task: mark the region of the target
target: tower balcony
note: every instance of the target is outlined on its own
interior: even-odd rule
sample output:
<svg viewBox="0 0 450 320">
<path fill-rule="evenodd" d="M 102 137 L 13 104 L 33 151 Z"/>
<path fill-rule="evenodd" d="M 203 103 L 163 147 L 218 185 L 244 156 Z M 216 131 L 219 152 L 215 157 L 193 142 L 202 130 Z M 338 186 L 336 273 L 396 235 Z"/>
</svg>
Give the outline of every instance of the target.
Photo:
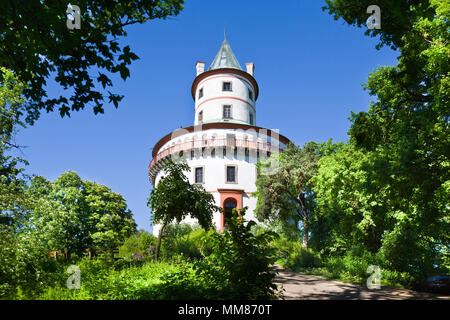
<svg viewBox="0 0 450 320">
<path fill-rule="evenodd" d="M 280 153 L 284 151 L 279 144 L 272 144 L 269 142 L 263 142 L 246 139 L 226 138 L 208 138 L 206 139 L 196 139 L 189 141 L 179 143 L 169 147 L 158 153 L 152 160 L 149 165 L 149 179 L 154 186 L 157 173 L 163 168 L 165 164 L 171 156 L 187 157 L 187 152 L 194 150 L 198 150 L 198 153 L 203 154 L 204 149 L 212 150 L 217 148 L 222 149 L 224 148 L 229 149 L 247 150 L 260 155 L 263 158 L 269 157 L 272 152 Z"/>
</svg>

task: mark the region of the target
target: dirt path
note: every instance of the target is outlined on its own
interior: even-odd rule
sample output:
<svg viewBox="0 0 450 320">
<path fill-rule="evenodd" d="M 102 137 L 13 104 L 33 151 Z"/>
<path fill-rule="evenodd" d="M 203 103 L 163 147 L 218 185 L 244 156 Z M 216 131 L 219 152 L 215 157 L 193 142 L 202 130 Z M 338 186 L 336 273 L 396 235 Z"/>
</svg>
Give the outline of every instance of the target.
<svg viewBox="0 0 450 320">
<path fill-rule="evenodd" d="M 280 267 L 276 267 L 277 276 L 275 282 L 279 289 L 284 288 L 284 298 L 287 300 L 322 300 L 326 299 L 343 300 L 388 300 L 421 299 L 443 299 L 450 300 L 450 296 L 437 295 L 396 288 L 383 287 L 371 290 L 364 286 L 331 280 L 318 276 L 293 273 L 282 269 Z"/>
</svg>

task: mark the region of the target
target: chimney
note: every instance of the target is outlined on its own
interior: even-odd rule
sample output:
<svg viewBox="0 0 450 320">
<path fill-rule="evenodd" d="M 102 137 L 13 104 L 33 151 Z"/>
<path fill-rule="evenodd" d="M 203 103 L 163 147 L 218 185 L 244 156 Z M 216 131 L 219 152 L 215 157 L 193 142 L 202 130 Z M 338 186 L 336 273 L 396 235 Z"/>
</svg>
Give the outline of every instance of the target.
<svg viewBox="0 0 450 320">
<path fill-rule="evenodd" d="M 197 76 L 202 73 L 204 72 L 205 66 L 205 62 L 203 62 L 197 61 L 196 66 L 196 68 Z"/>
<path fill-rule="evenodd" d="M 254 63 L 246 63 L 246 65 L 247 73 L 248 73 L 253 76 L 254 74 L 255 67 Z"/>
</svg>

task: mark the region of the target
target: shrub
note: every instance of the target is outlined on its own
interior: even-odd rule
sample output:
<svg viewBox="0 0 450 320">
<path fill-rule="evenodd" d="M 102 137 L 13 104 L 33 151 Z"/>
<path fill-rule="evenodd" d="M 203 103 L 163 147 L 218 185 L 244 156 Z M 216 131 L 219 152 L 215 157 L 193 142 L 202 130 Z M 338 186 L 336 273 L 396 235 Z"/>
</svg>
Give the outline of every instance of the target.
<svg viewBox="0 0 450 320">
<path fill-rule="evenodd" d="M 275 256 L 278 262 L 284 267 L 288 268 L 292 270 L 297 271 L 304 268 L 312 268 L 321 266 L 321 259 L 317 253 L 310 249 L 305 249 L 302 245 L 301 240 L 297 238 L 297 239 L 292 240 L 282 236 L 283 237 L 278 237 L 271 242 L 271 246 L 274 248 Z"/>
<path fill-rule="evenodd" d="M 379 262 L 376 256 L 368 251 L 362 246 L 354 246 L 343 255 L 341 256 L 331 256 L 326 259 L 324 265 L 331 277 L 355 282 L 362 283 L 370 276 L 367 272 L 369 265 L 379 265 Z"/>
<path fill-rule="evenodd" d="M 206 231 L 198 226 L 191 226 L 188 224 L 173 224 L 166 227 L 165 235 L 163 239 L 163 244 L 161 247 L 161 257 L 165 260 L 169 260 L 176 259 L 181 257 L 190 261 L 196 261 L 202 259 L 212 253 L 211 248 L 208 240 L 210 236 L 214 231 L 212 230 Z"/>
<path fill-rule="evenodd" d="M 0 224 L 0 299 L 22 299 L 31 298 L 48 286 L 52 286 L 63 278 L 61 276 L 64 272 L 64 266 L 67 261 L 56 261 L 50 257 L 44 246 L 32 236 L 13 232 L 10 228 Z"/>
<path fill-rule="evenodd" d="M 446 247 L 436 243 L 430 239 L 422 237 L 416 232 L 414 228 L 405 228 L 398 228 L 391 232 L 384 235 L 383 244 L 379 252 L 379 254 L 388 269 L 397 271 L 400 274 L 407 274 L 410 276 L 402 276 L 401 279 L 407 279 L 408 285 L 415 289 L 420 289 L 425 279 L 432 275 L 449 272 L 448 264 L 446 267 L 446 253 L 448 256 L 448 246 Z"/>
<path fill-rule="evenodd" d="M 377 265 L 380 269 L 380 285 L 390 285 L 401 286 L 409 288 L 413 287 L 415 282 L 414 278 L 407 272 L 400 272 L 392 269 L 381 252 L 375 254 L 368 251 L 362 246 L 355 246 L 350 250 L 348 250 L 343 256 L 332 256 L 326 259 L 325 263 L 325 267 L 329 276 L 333 278 L 365 284 L 370 274 L 366 272 L 370 265 Z"/>
<path fill-rule="evenodd" d="M 208 298 L 219 299 L 271 299 L 276 297 L 276 285 L 272 283 L 275 276 L 271 269 L 271 265 L 274 261 L 272 251 L 268 244 L 274 234 L 267 232 L 255 236 L 250 230 L 254 222 L 249 222 L 246 224 L 243 218 L 245 214 L 245 209 L 241 210 L 239 215 L 234 208 L 232 218 L 225 220 L 228 226 L 228 230 L 221 233 L 213 233 L 210 238 L 212 246 L 212 254 L 196 264 L 196 271 L 197 275 L 203 278 L 203 283 L 208 294 Z"/>
<path fill-rule="evenodd" d="M 126 239 L 123 244 L 123 245 L 119 247 L 119 256 L 123 258 L 126 257 L 130 257 L 134 254 L 139 254 L 143 255 L 148 254 L 148 250 L 150 246 L 156 247 L 157 242 L 157 238 L 151 234 L 144 230 L 140 230 L 140 231 Z"/>
<path fill-rule="evenodd" d="M 119 261 L 83 258 L 77 261 L 66 261 L 65 264 L 57 263 L 58 282 L 47 283 L 44 290 L 38 292 L 32 297 L 19 293 L 17 298 L 28 299 L 49 299 L 53 300 L 68 299 L 110 300 L 173 299 L 269 299 L 278 297 L 275 293 L 276 287 L 272 282 L 275 275 L 271 270 L 272 253 L 268 243 L 272 238 L 270 233 L 264 232 L 257 236 L 250 233 L 251 223 L 245 225 L 243 218 L 233 217 L 228 223 L 229 231 L 219 234 L 212 230 L 207 232 L 200 229 L 192 230 L 178 239 L 175 252 L 166 260 L 152 261 L 145 258 L 136 260 L 129 257 Z M 71 290 L 66 287 L 66 281 L 70 275 L 65 272 L 68 264 L 76 264 L 81 270 L 81 288 Z M 184 253 L 191 258 L 199 253 L 205 258 L 194 263 L 186 261 Z"/>
<path fill-rule="evenodd" d="M 70 290 L 64 284 L 60 284 L 53 287 L 47 287 L 45 291 L 36 298 L 40 299 L 63 300 L 68 299 L 85 300 L 83 299 L 118 300 L 162 299 L 168 299 L 170 298 L 163 284 L 168 279 L 171 274 L 189 268 L 184 265 L 171 264 L 164 262 L 155 262 L 138 265 L 131 265 L 124 267 L 123 262 L 119 262 L 119 269 L 117 263 L 109 261 L 83 259 L 77 264 L 80 268 L 81 274 L 81 288 Z"/>
</svg>

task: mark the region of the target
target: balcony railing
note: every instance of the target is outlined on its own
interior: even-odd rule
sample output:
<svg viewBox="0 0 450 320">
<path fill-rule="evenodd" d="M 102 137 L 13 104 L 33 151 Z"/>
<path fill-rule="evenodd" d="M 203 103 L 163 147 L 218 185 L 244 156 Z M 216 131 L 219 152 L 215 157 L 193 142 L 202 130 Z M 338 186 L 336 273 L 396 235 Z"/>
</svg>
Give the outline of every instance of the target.
<svg viewBox="0 0 450 320">
<path fill-rule="evenodd" d="M 220 139 L 198 139 L 184 142 L 171 146 L 160 152 L 152 160 L 149 166 L 149 173 L 151 178 L 157 173 L 153 169 L 154 165 L 161 160 L 173 155 L 182 152 L 195 149 L 223 147 L 228 148 L 249 149 L 265 152 L 282 152 L 282 149 L 278 145 L 273 145 L 269 142 L 262 142 L 245 139 L 225 138 Z"/>
</svg>

